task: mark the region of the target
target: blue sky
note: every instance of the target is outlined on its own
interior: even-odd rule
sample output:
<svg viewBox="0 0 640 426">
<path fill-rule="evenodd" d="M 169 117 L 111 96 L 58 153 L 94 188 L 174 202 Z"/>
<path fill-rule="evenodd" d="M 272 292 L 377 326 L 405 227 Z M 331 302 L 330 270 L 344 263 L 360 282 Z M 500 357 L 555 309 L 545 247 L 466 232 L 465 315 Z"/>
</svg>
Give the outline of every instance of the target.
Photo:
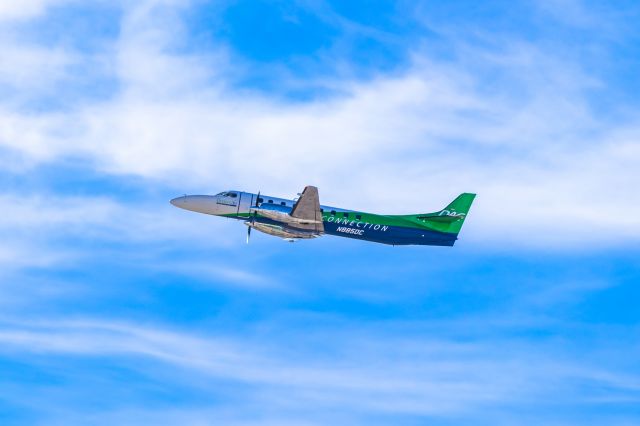
<svg viewBox="0 0 640 426">
<path fill-rule="evenodd" d="M 640 241 L 640 129 L 639 123 L 640 9 L 636 2 L 557 0 L 511 2 L 343 1 L 118 1 L 32 0 L 0 4 L 0 286 L 0 423 L 5 424 L 387 425 L 636 424 L 640 422 L 640 313 L 637 309 Z M 390 247 L 331 237 L 291 244 L 255 232 L 248 247 L 242 224 L 174 209 L 167 200 L 181 193 L 214 193 L 231 188 L 292 197 L 307 184 L 317 184 L 323 204 L 394 214 L 439 210 L 463 190 L 479 194 L 455 248 Z"/>
</svg>

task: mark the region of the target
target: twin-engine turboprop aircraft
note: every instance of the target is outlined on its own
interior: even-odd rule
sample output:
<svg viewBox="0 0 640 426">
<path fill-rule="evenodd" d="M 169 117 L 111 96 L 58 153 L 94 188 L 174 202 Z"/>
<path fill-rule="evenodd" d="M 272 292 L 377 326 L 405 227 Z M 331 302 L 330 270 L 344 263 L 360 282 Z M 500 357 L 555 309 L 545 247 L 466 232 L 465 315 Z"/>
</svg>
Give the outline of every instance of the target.
<svg viewBox="0 0 640 426">
<path fill-rule="evenodd" d="M 292 200 L 238 191 L 225 191 L 213 196 L 205 195 L 186 195 L 172 199 L 171 204 L 180 208 L 201 213 L 243 220 L 248 227 L 247 238 L 248 243 L 252 229 L 290 241 L 314 238 L 324 235 L 333 235 L 393 245 L 420 245 L 453 246 L 455 242 L 476 194 L 463 193 L 442 210 L 431 213 L 408 215 L 380 215 L 320 205 L 318 191 L 315 186 L 307 186 L 297 199 Z"/>
</svg>

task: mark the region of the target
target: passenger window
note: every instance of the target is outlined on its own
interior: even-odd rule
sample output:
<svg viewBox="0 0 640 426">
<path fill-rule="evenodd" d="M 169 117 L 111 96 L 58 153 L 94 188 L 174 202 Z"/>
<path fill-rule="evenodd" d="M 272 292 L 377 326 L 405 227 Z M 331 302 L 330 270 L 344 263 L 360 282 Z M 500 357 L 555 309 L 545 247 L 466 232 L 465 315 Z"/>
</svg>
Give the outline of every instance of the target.
<svg viewBox="0 0 640 426">
<path fill-rule="evenodd" d="M 262 198 L 258 198 L 257 201 L 257 203 L 263 203 L 264 201 L 264 199 Z"/>
<path fill-rule="evenodd" d="M 323 213 L 324 213 L 324 211 L 321 207 L 320 212 Z"/>
<path fill-rule="evenodd" d="M 284 206 L 287 204 L 284 202 L 280 202 L 280 205 Z"/>
<path fill-rule="evenodd" d="M 268 200 L 268 203 L 273 204 L 273 200 Z"/>
<path fill-rule="evenodd" d="M 345 218 L 349 218 L 349 213 L 343 213 L 343 217 Z"/>
<path fill-rule="evenodd" d="M 232 198 L 236 198 L 237 197 L 237 193 L 229 193 L 228 195 Z"/>
<path fill-rule="evenodd" d="M 333 216 L 337 215 L 336 214 L 336 211 L 334 210 L 333 210 L 329 213 Z"/>
<path fill-rule="evenodd" d="M 356 215 L 356 219 L 359 220 L 361 220 L 362 216 L 360 215 Z"/>
</svg>

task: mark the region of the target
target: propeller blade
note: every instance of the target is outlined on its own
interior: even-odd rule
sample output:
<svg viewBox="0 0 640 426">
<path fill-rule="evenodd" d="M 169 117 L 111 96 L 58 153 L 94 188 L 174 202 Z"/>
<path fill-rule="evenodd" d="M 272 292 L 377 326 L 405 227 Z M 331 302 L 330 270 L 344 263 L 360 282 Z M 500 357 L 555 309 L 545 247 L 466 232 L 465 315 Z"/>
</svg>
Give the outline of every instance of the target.
<svg viewBox="0 0 640 426">
<path fill-rule="evenodd" d="M 250 223 L 248 226 L 247 237 L 246 241 L 247 243 L 248 245 L 249 243 L 252 226 L 255 222 L 257 216 L 257 212 L 255 210 L 251 216 Z M 260 196 L 260 191 L 258 191 L 257 197 L 255 205 L 258 209 L 262 203 L 259 202 Z"/>
</svg>

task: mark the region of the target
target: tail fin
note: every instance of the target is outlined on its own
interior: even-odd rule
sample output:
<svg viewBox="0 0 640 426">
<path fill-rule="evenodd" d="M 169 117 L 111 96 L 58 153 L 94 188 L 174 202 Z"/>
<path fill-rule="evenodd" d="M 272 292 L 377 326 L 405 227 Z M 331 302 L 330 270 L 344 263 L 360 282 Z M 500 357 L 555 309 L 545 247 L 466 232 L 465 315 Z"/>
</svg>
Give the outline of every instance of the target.
<svg viewBox="0 0 640 426">
<path fill-rule="evenodd" d="M 443 232 L 454 233 L 459 233 L 473 201 L 474 201 L 476 194 L 468 193 L 463 193 L 443 209 L 437 212 L 419 215 L 414 217 L 432 228 Z"/>
</svg>

